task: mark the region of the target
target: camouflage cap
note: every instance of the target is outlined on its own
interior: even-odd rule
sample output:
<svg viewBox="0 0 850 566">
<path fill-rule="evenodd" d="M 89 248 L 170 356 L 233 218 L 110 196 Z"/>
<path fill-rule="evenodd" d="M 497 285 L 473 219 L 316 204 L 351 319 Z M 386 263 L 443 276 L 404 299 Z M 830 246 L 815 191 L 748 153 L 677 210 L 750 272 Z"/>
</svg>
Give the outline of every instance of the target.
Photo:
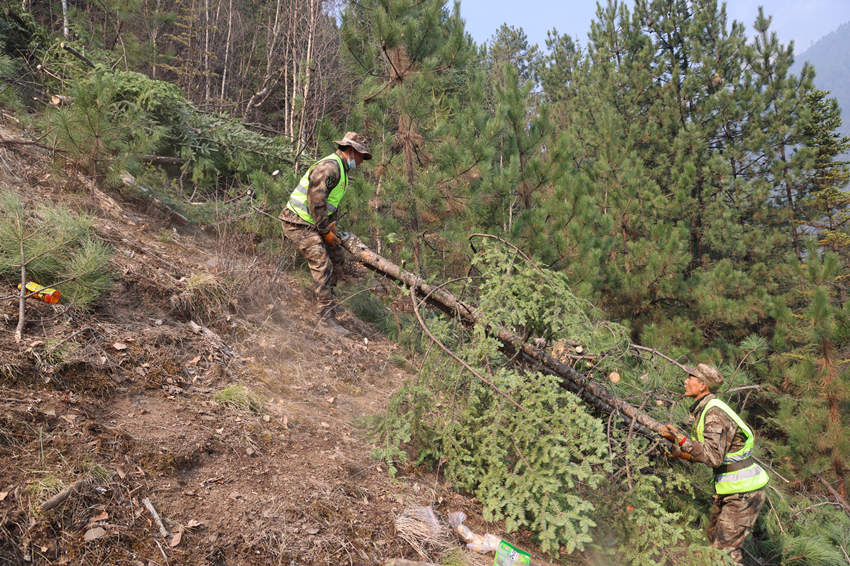
<svg viewBox="0 0 850 566">
<path fill-rule="evenodd" d="M 369 160 L 372 156 L 368 148 L 368 143 L 365 137 L 353 131 L 348 131 L 341 140 L 336 140 L 335 142 L 340 149 L 347 147 L 351 147 L 363 155 L 364 160 Z"/>
<path fill-rule="evenodd" d="M 703 363 L 701 363 L 696 366 L 687 368 L 689 374 L 697 378 L 712 390 L 721 385 L 724 380 L 719 371 L 714 367 Z"/>
</svg>

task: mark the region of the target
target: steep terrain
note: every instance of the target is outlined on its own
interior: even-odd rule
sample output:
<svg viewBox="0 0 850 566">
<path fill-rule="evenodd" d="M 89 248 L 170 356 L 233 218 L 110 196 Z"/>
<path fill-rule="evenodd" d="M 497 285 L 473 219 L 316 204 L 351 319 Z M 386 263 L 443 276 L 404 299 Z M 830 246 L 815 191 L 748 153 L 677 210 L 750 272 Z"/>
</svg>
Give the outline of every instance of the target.
<svg viewBox="0 0 850 566">
<path fill-rule="evenodd" d="M 250 255 L 251 247 L 232 235 L 169 226 L 166 213 L 147 202 L 130 202 L 104 194 L 79 173 L 53 170 L 49 151 L 32 144 L 0 143 L 0 186 L 17 190 L 28 199 L 61 201 L 96 215 L 98 234 L 112 245 L 115 284 L 90 313 L 29 300 L 23 341 L 14 342 L 18 305 L 11 286 L 2 301 L 4 321 L 0 347 L 0 564 L 376 564 L 397 557 L 421 559 L 396 532 L 394 520 L 406 507 L 431 504 L 440 516 L 462 509 L 475 532 L 499 532 L 498 526 L 481 523 L 476 502 L 453 492 L 440 480 L 409 469 L 393 480 L 370 453 L 361 418 L 378 413 L 408 371 L 398 348 L 356 320 L 350 336 L 338 337 L 314 325 L 308 285 Z M 459 563 L 488 564 L 493 558 L 459 552 Z M 53 509 L 44 503 L 70 486 L 76 487 Z M 2 140 L 22 138 L 6 125 L 0 132 Z M 527 536 L 513 538 L 528 547 Z"/>
</svg>

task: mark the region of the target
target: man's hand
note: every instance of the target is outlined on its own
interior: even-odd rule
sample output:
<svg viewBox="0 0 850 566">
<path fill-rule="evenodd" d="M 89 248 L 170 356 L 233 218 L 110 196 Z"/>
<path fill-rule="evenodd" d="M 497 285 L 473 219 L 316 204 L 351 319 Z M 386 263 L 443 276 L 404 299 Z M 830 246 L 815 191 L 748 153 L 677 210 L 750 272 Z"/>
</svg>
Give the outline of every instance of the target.
<svg viewBox="0 0 850 566">
<path fill-rule="evenodd" d="M 668 457 L 681 459 L 687 461 L 692 461 L 692 456 L 690 453 L 682 451 L 677 448 L 667 454 Z"/>
<path fill-rule="evenodd" d="M 673 425 L 669 424 L 665 424 L 662 428 L 660 435 L 664 438 L 670 440 L 674 445 L 681 446 L 686 436 L 679 432 L 679 430 Z"/>
<path fill-rule="evenodd" d="M 687 461 L 691 461 L 693 456 L 689 453 L 681 450 L 680 448 L 688 437 L 684 435 L 673 425 L 669 424 L 664 424 L 659 434 L 664 438 L 670 441 L 673 445 L 671 451 L 667 453 L 667 457 L 681 459 Z"/>
<path fill-rule="evenodd" d="M 330 247 L 336 247 L 342 243 L 342 241 L 336 233 L 336 222 L 332 222 L 329 226 L 329 232 L 321 236 L 325 244 Z"/>
<path fill-rule="evenodd" d="M 330 247 L 336 247 L 342 243 L 338 236 L 333 232 L 329 232 L 321 236 L 325 244 Z"/>
</svg>

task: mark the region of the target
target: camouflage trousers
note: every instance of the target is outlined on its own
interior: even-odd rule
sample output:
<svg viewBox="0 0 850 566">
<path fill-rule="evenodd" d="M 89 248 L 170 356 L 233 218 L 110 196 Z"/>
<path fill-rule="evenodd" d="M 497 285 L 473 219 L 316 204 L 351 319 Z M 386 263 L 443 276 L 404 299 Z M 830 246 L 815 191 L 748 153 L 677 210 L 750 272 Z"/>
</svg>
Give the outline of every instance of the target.
<svg viewBox="0 0 850 566">
<path fill-rule="evenodd" d="M 723 495 L 714 495 L 707 535 L 713 547 L 727 550 L 737 564 L 744 564 L 741 549 L 744 541 L 751 531 L 758 517 L 766 498 L 764 488 L 751 492 Z"/>
<path fill-rule="evenodd" d="M 314 227 L 306 225 L 293 223 L 281 220 L 283 236 L 294 243 L 307 262 L 314 282 L 313 289 L 318 308 L 318 313 L 321 318 L 333 312 L 336 306 L 333 290 L 337 280 L 337 273 L 341 271 L 345 261 L 344 252 L 340 246 L 334 247 L 327 246 L 320 235 Z"/>
</svg>

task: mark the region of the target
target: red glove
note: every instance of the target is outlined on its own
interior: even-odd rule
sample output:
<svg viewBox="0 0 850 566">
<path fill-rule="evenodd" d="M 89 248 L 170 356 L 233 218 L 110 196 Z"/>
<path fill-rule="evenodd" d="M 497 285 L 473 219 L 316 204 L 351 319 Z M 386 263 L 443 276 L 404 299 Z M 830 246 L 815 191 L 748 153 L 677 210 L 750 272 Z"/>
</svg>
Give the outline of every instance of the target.
<svg viewBox="0 0 850 566">
<path fill-rule="evenodd" d="M 341 239 L 337 236 L 336 231 L 336 222 L 332 222 L 329 227 L 329 232 L 321 236 L 325 244 L 330 247 L 336 247 L 342 243 Z"/>
</svg>

